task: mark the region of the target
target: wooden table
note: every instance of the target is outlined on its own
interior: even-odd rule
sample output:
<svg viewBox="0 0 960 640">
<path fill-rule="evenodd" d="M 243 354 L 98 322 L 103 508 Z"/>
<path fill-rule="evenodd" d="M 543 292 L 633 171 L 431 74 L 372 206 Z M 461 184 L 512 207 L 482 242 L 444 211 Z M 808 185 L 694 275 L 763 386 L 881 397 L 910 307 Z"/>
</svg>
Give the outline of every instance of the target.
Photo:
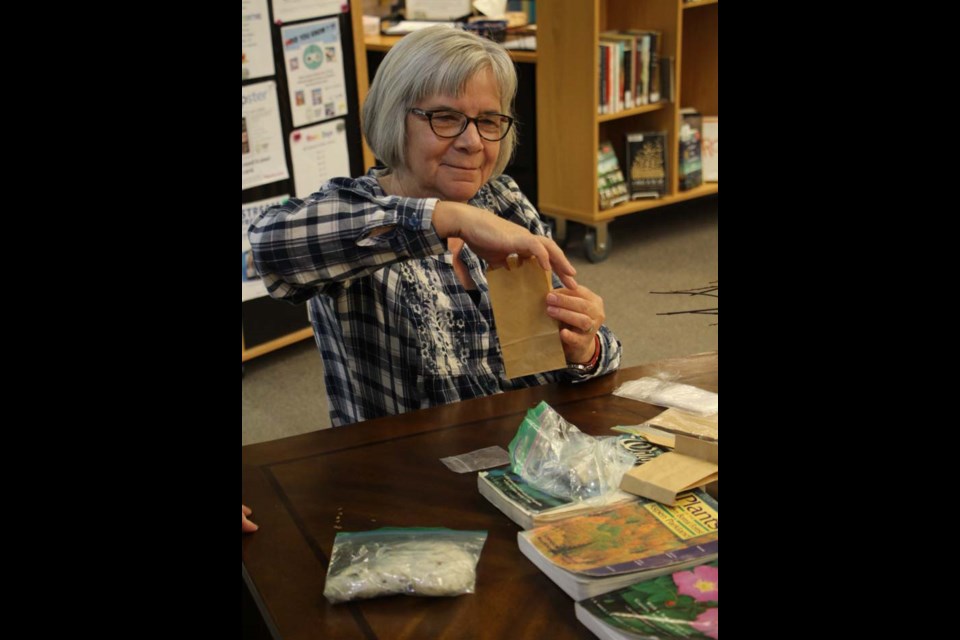
<svg viewBox="0 0 960 640">
<path fill-rule="evenodd" d="M 517 550 L 518 527 L 478 493 L 475 473 L 455 474 L 438 459 L 498 444 L 506 449 L 527 409 L 544 400 L 584 432 L 609 436 L 608 428 L 620 424 L 637 424 L 661 412 L 662 408 L 610 395 L 621 382 L 664 371 L 679 374 L 678 380 L 713 391 L 718 391 L 718 353 L 708 353 L 631 368 L 581 385 L 553 385 L 507 393 L 242 448 L 242 501 L 253 509 L 259 532 L 242 536 L 242 576 L 274 637 L 287 639 L 318 638 L 416 639 L 509 638 L 550 639 L 594 637 L 575 619 L 573 602 Z M 480 559 L 475 593 L 452 598 L 388 597 L 331 606 L 322 595 L 330 552 L 336 532 L 374 529 L 385 526 L 432 526 L 489 531 Z"/>
</svg>

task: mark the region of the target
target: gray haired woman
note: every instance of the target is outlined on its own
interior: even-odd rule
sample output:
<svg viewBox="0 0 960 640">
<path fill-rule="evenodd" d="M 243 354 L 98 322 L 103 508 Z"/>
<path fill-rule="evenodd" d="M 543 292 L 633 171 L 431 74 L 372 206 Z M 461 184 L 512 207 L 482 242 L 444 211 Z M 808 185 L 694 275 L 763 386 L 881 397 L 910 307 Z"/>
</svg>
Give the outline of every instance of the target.
<svg viewBox="0 0 960 640">
<path fill-rule="evenodd" d="M 263 213 L 248 231 L 256 263 L 271 296 L 297 303 L 306 302 L 322 358 L 333 426 L 550 382 L 584 380 L 619 368 L 621 344 L 604 325 L 604 300 L 574 280 L 575 270 L 549 235 L 535 208 L 504 171 L 517 141 L 511 107 L 518 83 L 512 61 L 500 45 L 461 30 L 439 26 L 409 34 L 391 49 L 380 66 L 363 109 L 363 129 L 370 147 L 384 165 L 359 178 L 334 178 L 305 200 L 294 198 Z M 505 374 L 487 289 L 486 270 L 503 266 L 509 254 L 536 258 L 544 269 L 554 271 L 556 288 L 544 301 L 547 313 L 559 321 L 561 340 L 570 368 L 508 380 Z"/>
</svg>

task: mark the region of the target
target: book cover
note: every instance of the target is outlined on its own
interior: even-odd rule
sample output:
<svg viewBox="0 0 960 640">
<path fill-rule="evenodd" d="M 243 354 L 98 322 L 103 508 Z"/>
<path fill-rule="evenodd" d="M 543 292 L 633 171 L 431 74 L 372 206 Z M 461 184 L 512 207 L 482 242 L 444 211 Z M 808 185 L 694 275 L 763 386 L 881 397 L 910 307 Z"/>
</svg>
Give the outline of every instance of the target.
<svg viewBox="0 0 960 640">
<path fill-rule="evenodd" d="M 647 76 L 647 99 L 649 104 L 653 104 L 661 101 L 660 59 L 662 44 L 662 35 L 660 31 L 652 30 L 644 30 L 640 31 L 632 31 L 635 33 L 642 33 L 648 41 L 649 54 L 646 62 L 648 71 Z"/>
<path fill-rule="evenodd" d="M 585 500 L 555 496 L 534 487 L 519 475 L 511 471 L 509 466 L 477 473 L 478 492 L 523 529 L 528 529 L 578 515 L 606 509 L 625 502 L 636 501 L 637 497 L 627 492 L 616 491 Z M 646 438 L 638 436 L 625 436 L 618 439 L 618 445 L 633 455 L 639 465 L 663 453 L 663 449 L 650 443 Z"/>
<path fill-rule="evenodd" d="M 652 637 L 663 638 L 718 639 L 718 560 L 683 571 L 679 571 L 576 603 L 575 608 L 577 619 L 600 638 L 623 639 Z"/>
<path fill-rule="evenodd" d="M 609 58 L 608 53 L 610 44 L 599 42 L 599 101 L 598 114 L 605 114 L 609 112 L 609 101 L 607 92 L 609 83 L 608 79 L 609 71 Z"/>
<path fill-rule="evenodd" d="M 681 118 L 681 124 L 679 134 L 679 187 L 681 191 L 691 189 L 698 186 L 702 183 L 701 145 L 701 115 L 693 109 L 686 108 L 680 110 Z"/>
<path fill-rule="evenodd" d="M 665 56 L 660 59 L 660 69 L 661 97 L 663 101 L 673 103 L 675 100 L 675 86 L 676 88 L 674 56 Z"/>
<path fill-rule="evenodd" d="M 704 116 L 702 120 L 702 132 L 701 147 L 703 179 L 704 182 L 718 182 L 718 116 Z"/>
<path fill-rule="evenodd" d="M 523 529 L 528 529 L 592 511 L 608 508 L 617 504 L 637 500 L 636 496 L 619 490 L 596 498 L 581 501 L 555 496 L 539 490 L 528 483 L 522 478 L 505 467 L 479 473 L 477 481 L 479 493 Z"/>
<path fill-rule="evenodd" d="M 661 197 L 666 191 L 667 187 L 667 131 L 629 133 L 626 137 L 626 154 L 628 170 L 628 184 L 630 199 L 655 198 Z"/>
<path fill-rule="evenodd" d="M 716 559 L 718 555 L 718 503 L 703 491 L 695 490 L 678 496 L 677 506 L 671 507 L 644 500 L 628 503 L 610 510 L 567 519 L 518 534 L 518 545 L 521 551 L 570 596 L 579 600 L 629 585 L 637 582 Z"/>
<path fill-rule="evenodd" d="M 598 186 L 600 209 L 607 209 L 627 201 L 629 197 L 627 184 L 620 167 L 619 162 L 612 145 L 608 140 L 600 144 L 598 152 Z"/>
<path fill-rule="evenodd" d="M 639 66 L 641 90 L 641 104 L 645 105 L 650 103 L 650 80 L 651 40 L 651 36 L 647 33 L 635 33 L 634 34 L 640 46 Z"/>
</svg>

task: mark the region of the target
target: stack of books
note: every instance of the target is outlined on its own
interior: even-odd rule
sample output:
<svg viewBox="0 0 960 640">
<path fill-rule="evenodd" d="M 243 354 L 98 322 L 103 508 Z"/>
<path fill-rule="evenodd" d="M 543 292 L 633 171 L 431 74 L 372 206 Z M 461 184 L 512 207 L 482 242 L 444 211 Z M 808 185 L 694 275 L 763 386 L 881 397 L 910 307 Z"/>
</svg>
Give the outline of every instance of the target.
<svg viewBox="0 0 960 640">
<path fill-rule="evenodd" d="M 718 503 L 703 491 L 697 490 L 680 495 L 676 506 L 670 507 L 641 499 L 606 511 L 565 519 L 557 523 L 518 533 L 519 549 L 565 592 L 576 601 L 602 594 L 639 582 L 718 559 Z"/>
<path fill-rule="evenodd" d="M 583 500 L 553 495 L 537 488 L 506 466 L 488 471 L 480 471 L 477 480 L 479 493 L 517 524 L 525 530 L 571 517 L 600 510 L 639 499 L 635 495 L 619 490 Z M 664 453 L 664 449 L 650 442 L 642 436 L 631 435 L 618 437 L 617 445 L 634 456 L 638 465 Z"/>
<path fill-rule="evenodd" d="M 562 498 L 537 489 L 507 466 L 478 473 L 478 492 L 525 530 L 518 532 L 519 550 L 575 602 L 576 617 L 597 637 L 615 640 L 635 638 L 718 638 L 718 501 L 700 488 L 677 494 L 675 507 L 619 491 L 587 500 Z M 706 444 L 718 442 L 718 415 L 703 418 L 668 409 L 657 422 L 663 431 L 648 424 L 618 429 L 636 434 L 617 442 L 635 454 L 638 465 L 662 456 L 665 446 L 673 446 L 675 438 L 691 435 Z M 635 433 L 644 428 L 649 439 Z"/>
</svg>

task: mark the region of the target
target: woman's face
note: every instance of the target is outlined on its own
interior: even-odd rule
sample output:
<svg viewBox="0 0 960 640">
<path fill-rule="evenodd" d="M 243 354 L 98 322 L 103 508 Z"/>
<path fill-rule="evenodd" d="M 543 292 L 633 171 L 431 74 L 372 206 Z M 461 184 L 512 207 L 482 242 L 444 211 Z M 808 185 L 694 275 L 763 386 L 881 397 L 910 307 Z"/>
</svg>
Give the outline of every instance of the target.
<svg viewBox="0 0 960 640">
<path fill-rule="evenodd" d="M 407 171 L 399 173 L 398 177 L 407 195 L 413 197 L 434 197 L 455 202 L 467 202 L 491 176 L 500 150 L 500 142 L 491 142 L 481 138 L 474 123 L 470 122 L 462 134 L 454 138 L 442 138 L 434 134 L 427 118 L 411 113 L 407 113 Z M 461 97 L 436 96 L 422 100 L 415 107 L 425 110 L 451 109 L 475 118 L 482 113 L 501 113 L 499 92 L 491 71 L 485 70 L 478 73 L 467 82 Z"/>
</svg>

